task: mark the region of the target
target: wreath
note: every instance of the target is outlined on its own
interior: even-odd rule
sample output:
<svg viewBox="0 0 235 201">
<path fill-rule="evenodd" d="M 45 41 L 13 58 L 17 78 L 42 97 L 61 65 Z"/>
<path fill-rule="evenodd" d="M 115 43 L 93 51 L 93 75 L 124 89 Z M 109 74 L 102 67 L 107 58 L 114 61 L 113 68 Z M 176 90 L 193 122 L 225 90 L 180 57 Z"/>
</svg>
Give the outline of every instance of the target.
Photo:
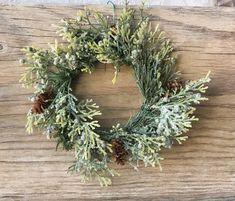
<svg viewBox="0 0 235 201">
<path fill-rule="evenodd" d="M 33 105 L 27 115 L 26 131 L 31 134 L 34 128 L 40 129 L 47 138 L 56 138 L 57 146 L 61 145 L 64 150 L 75 150 L 75 161 L 67 170 L 73 172 L 79 172 L 83 181 L 96 177 L 103 186 L 111 185 L 110 176 L 119 175 L 109 164 L 114 160 L 121 165 L 127 162 L 135 168 L 139 168 L 139 162 L 143 161 L 145 166 L 158 166 L 163 158 L 158 154 L 162 148 L 170 148 L 176 140 L 179 144 L 188 137 L 184 135 L 191 127 L 193 121 L 198 120 L 193 114 L 195 110 L 194 105 L 206 99 L 201 94 L 206 92 L 208 86 L 204 85 L 210 81 L 209 74 L 199 80 L 183 80 L 176 68 L 176 58 L 173 53 L 173 47 L 162 31 L 157 27 L 153 31 L 149 18 L 142 6 L 138 11 L 126 5 L 117 19 L 86 9 L 80 12 L 76 19 L 63 19 L 58 26 L 58 33 L 67 41 L 60 45 L 56 42 L 50 49 L 45 49 L 30 47 L 24 48 L 26 56 L 21 62 L 27 66 L 21 80 L 25 86 L 34 86 L 35 92 L 31 99 Z M 140 110 L 123 125 L 117 124 L 109 130 L 103 129 L 95 118 L 101 114 L 99 107 L 91 100 L 78 100 L 73 94 L 71 82 L 83 73 L 91 73 L 95 68 L 98 62 L 112 64 L 114 68 L 114 77 L 112 81 L 116 82 L 119 70 L 123 66 L 132 68 L 138 86 L 144 100 Z"/>
</svg>

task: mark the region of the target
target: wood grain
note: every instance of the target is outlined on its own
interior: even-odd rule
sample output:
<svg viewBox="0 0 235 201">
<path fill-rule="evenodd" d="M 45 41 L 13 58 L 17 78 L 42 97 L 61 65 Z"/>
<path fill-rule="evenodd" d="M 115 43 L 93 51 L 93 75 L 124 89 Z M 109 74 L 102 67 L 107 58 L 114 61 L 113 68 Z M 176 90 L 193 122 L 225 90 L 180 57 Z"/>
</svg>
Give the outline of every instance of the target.
<svg viewBox="0 0 235 201">
<path fill-rule="evenodd" d="M 200 120 L 189 134 L 191 138 L 182 146 L 176 145 L 170 150 L 163 150 L 162 155 L 166 158 L 162 163 L 163 169 L 162 173 L 158 168 L 141 168 L 138 173 L 128 166 L 116 167 L 122 176 L 113 178 L 113 186 L 105 188 L 99 187 L 96 182 L 84 184 L 80 183 L 79 176 L 66 175 L 66 170 L 73 159 L 73 152 L 55 151 L 55 142 L 46 140 L 39 132 L 30 136 L 26 135 L 24 128 L 26 114 L 31 104 L 27 99 L 32 90 L 22 88 L 18 81 L 24 68 L 17 62 L 23 55 L 20 49 L 25 46 L 30 45 L 46 47 L 48 43 L 54 43 L 55 29 L 49 25 L 57 23 L 60 18 L 74 17 L 79 9 L 84 7 L 68 7 L 34 6 L 30 7 L 10 6 L 0 6 L 0 13 L 0 200 L 116 200 L 157 200 L 161 201 L 184 200 L 235 200 L 235 76 L 235 10 L 231 8 L 202 8 L 158 7 L 149 9 L 153 25 L 160 23 L 161 27 L 172 40 L 179 57 L 179 67 L 185 78 L 194 79 L 204 75 L 211 69 L 213 79 L 208 92 L 210 100 L 202 104 L 197 111 Z M 142 100 L 130 70 L 126 67 L 122 69 L 117 84 L 113 86 L 111 82 L 113 71 L 111 66 L 98 66 L 96 72 L 90 76 L 82 76 L 75 81 L 75 87 L 78 97 L 91 97 L 99 104 L 104 115 L 100 120 L 104 126 L 109 126 L 118 122 L 124 123 L 138 108 Z M 107 14 L 112 14 L 110 7 L 89 6 Z"/>
</svg>

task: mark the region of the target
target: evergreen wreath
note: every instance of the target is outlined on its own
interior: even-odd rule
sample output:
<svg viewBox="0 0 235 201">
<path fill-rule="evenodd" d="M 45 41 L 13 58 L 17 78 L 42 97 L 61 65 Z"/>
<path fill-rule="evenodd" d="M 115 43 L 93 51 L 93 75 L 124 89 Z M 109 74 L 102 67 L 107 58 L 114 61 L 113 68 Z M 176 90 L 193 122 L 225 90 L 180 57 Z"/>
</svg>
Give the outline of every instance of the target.
<svg viewBox="0 0 235 201">
<path fill-rule="evenodd" d="M 189 130 L 193 121 L 198 120 L 193 114 L 195 110 L 195 105 L 206 99 L 201 94 L 206 92 L 207 86 L 204 85 L 210 81 L 209 73 L 203 78 L 192 81 L 184 81 L 175 67 L 176 58 L 173 54 L 173 47 L 162 31 L 157 27 L 153 31 L 148 15 L 144 13 L 143 7 L 139 8 L 138 19 L 134 19 L 136 10 L 126 5 L 119 17 L 115 20 L 94 11 L 86 10 L 82 11 L 76 19 L 62 20 L 58 28 L 58 34 L 68 41 L 62 45 L 55 44 L 49 49 L 44 49 L 29 47 L 25 48 L 26 58 L 21 61 L 28 67 L 21 80 L 25 86 L 35 86 L 35 94 L 31 98 L 33 105 L 27 115 L 26 129 L 28 133 L 33 133 L 33 127 L 40 129 L 49 138 L 57 138 L 57 148 L 60 144 L 66 150 L 75 150 L 75 160 L 69 171 L 81 173 L 83 182 L 97 176 L 101 185 L 111 185 L 110 177 L 119 174 L 111 168 L 110 163 L 114 158 L 117 163 L 122 165 L 127 162 L 138 169 L 139 161 L 143 161 L 145 165 L 158 166 L 163 158 L 158 154 L 162 148 L 170 148 L 176 140 L 179 144 L 187 138 L 184 134 Z M 108 131 L 101 128 L 95 117 L 101 114 L 96 104 L 91 100 L 78 100 L 73 94 L 71 83 L 74 78 L 83 73 L 90 73 L 95 69 L 97 62 L 113 64 L 115 71 L 113 80 L 114 84 L 120 69 L 124 65 L 132 68 L 139 88 L 144 100 L 140 110 L 123 126 L 117 124 Z"/>
</svg>

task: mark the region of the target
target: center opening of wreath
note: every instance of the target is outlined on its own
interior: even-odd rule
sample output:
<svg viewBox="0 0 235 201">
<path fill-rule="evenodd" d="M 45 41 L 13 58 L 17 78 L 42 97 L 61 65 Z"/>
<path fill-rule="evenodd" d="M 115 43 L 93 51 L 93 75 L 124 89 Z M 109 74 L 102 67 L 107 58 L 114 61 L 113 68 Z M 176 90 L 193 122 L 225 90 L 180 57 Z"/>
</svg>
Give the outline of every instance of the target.
<svg viewBox="0 0 235 201">
<path fill-rule="evenodd" d="M 112 65 L 99 63 L 91 74 L 87 73 L 81 73 L 78 78 L 73 81 L 73 86 L 74 93 L 78 100 L 88 99 L 92 99 L 98 105 L 102 115 L 97 117 L 97 119 L 100 123 L 102 127 L 107 128 L 118 123 L 125 125 L 129 118 L 133 116 L 139 109 L 142 103 L 143 99 L 141 94 L 136 83 L 136 81 L 131 68 L 128 66 L 122 66 L 118 75 L 117 80 L 115 84 L 111 83 L 114 76 L 114 68 Z"/>
</svg>

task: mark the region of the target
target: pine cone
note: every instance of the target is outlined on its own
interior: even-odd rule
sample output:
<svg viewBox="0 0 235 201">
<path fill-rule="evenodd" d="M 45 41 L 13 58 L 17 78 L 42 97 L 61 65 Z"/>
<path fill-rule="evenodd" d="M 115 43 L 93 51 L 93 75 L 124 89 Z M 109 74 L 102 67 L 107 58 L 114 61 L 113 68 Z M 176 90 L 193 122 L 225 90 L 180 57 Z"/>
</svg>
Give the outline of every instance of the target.
<svg viewBox="0 0 235 201">
<path fill-rule="evenodd" d="M 38 114 L 43 113 L 43 108 L 40 102 L 36 101 L 35 100 L 31 109 L 32 113 L 34 114 Z"/>
<path fill-rule="evenodd" d="M 39 94 L 36 98 L 36 99 L 33 104 L 32 109 L 31 108 L 32 113 L 34 113 L 38 114 L 43 113 L 44 109 L 48 108 L 51 103 L 54 96 L 54 94 L 52 90 L 49 90 L 41 94 Z"/>
<path fill-rule="evenodd" d="M 118 139 L 112 139 L 112 141 L 111 142 L 113 151 L 116 161 L 117 164 L 124 165 L 127 158 L 128 154 L 124 147 L 123 142 Z"/>
<path fill-rule="evenodd" d="M 171 81 L 167 83 L 167 89 L 170 91 L 178 90 L 182 88 L 184 83 L 182 80 L 174 79 L 176 80 L 171 80 Z"/>
</svg>

